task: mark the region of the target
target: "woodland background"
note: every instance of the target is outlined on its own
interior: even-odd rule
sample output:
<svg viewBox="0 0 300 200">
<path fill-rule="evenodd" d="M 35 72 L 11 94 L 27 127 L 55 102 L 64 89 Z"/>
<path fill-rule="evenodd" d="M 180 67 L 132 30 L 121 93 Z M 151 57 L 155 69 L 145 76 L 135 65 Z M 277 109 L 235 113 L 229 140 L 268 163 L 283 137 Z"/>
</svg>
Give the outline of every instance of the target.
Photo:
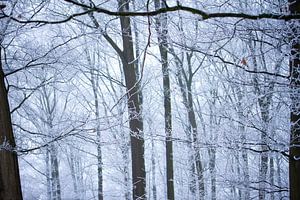
<svg viewBox="0 0 300 200">
<path fill-rule="evenodd" d="M 2 0 L 1 16 L 1 68 L 8 96 L 16 146 L 4 135 L 0 141 L 2 149 L 15 151 L 18 155 L 23 199 L 110 199 L 209 199 L 244 199 L 276 200 L 289 199 L 289 156 L 291 125 L 291 107 L 299 105 L 299 82 L 296 88 L 291 87 L 291 60 L 299 58 L 299 52 L 293 51 L 292 46 L 299 43 L 299 20 L 284 20 L 277 16 L 289 16 L 293 3 L 282 0 L 220 0 L 216 1 L 194 0 L 179 1 L 165 0 L 67 0 Z M 240 13 L 239 16 L 208 16 L 207 13 Z M 172 10 L 176 5 L 195 9 L 191 11 Z M 269 15 L 254 18 L 264 12 Z M 133 12 L 126 16 L 121 12 Z M 155 10 L 160 12 L 151 14 Z"/>
</svg>

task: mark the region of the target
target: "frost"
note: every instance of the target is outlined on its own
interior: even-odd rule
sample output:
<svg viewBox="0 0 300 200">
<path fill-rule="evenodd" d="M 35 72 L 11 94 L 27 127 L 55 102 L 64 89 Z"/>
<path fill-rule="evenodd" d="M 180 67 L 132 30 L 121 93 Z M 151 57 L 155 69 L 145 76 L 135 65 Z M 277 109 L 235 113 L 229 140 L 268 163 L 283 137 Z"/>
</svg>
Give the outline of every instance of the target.
<svg viewBox="0 0 300 200">
<path fill-rule="evenodd" d="M 12 151 L 13 149 L 13 148 L 9 143 L 9 142 L 5 137 L 3 141 L 3 142 L 0 146 L 0 150 Z"/>
</svg>

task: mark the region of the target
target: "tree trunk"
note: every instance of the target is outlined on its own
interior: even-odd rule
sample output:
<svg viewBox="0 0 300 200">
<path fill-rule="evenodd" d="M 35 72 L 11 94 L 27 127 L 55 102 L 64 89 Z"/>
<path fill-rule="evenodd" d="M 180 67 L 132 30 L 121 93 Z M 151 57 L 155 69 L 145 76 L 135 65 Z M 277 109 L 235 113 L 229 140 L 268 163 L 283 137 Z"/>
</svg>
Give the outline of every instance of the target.
<svg viewBox="0 0 300 200">
<path fill-rule="evenodd" d="M 300 190 L 299 192 L 300 185 L 300 102 L 300 94 L 299 96 L 300 90 L 300 44 L 299 37 L 300 33 L 299 28 L 299 20 L 296 20 L 291 23 L 292 36 L 291 41 L 291 56 L 289 66 L 290 64 L 290 81 L 291 95 L 290 93 L 291 101 L 291 111 L 290 120 L 291 124 L 290 143 L 289 173 L 290 193 L 290 200 L 300 200 Z M 289 6 L 290 12 L 293 14 L 300 14 L 300 0 L 289 0 L 290 5 Z"/>
<path fill-rule="evenodd" d="M 191 127 L 192 139 L 193 146 L 194 160 L 196 168 L 198 184 L 199 194 L 199 198 L 200 200 L 205 199 L 205 188 L 203 170 L 204 172 L 203 167 L 201 159 L 198 134 L 198 129 L 196 119 L 193 102 L 192 87 L 192 79 L 193 75 L 192 70 L 192 65 L 191 60 L 192 54 L 187 54 L 187 58 L 189 71 L 188 80 L 186 80 L 187 90 L 187 102 L 186 107 L 188 114 L 188 120 Z"/>
<path fill-rule="evenodd" d="M 59 167 L 57 155 L 57 151 L 56 147 L 54 143 L 53 142 L 50 146 L 50 155 L 51 171 L 52 189 L 52 196 L 53 200 L 61 200 L 61 189 L 60 184 L 59 171 Z"/>
<path fill-rule="evenodd" d="M 189 72 L 188 77 L 183 68 L 183 62 L 176 54 L 172 46 L 170 49 L 172 54 L 175 58 L 177 70 L 176 74 L 181 93 L 183 99 L 183 103 L 187 112 L 187 116 L 188 124 L 186 132 L 188 141 L 189 141 L 188 146 L 189 149 L 192 153 L 188 155 L 189 161 L 189 171 L 190 175 L 189 182 L 189 189 L 192 198 L 196 199 L 196 179 L 195 174 L 197 174 L 198 185 L 199 193 L 199 198 L 204 200 L 205 196 L 205 191 L 203 175 L 203 170 L 200 153 L 198 143 L 197 124 L 194 110 L 193 106 L 192 83 L 192 77 L 193 77 L 191 69 L 191 55 L 188 55 L 188 60 Z"/>
<path fill-rule="evenodd" d="M 2 48 L 0 48 L 0 200 L 21 200 L 22 196 L 20 180 L 18 162 L 17 155 L 14 150 L 15 146 L 15 141 L 13 133 L 9 106 L 8 99 L 7 91 L 5 85 L 5 79 L 3 70 L 2 65 Z"/>
<path fill-rule="evenodd" d="M 51 181 L 51 177 L 50 170 L 51 172 L 50 161 L 49 163 L 50 159 L 50 151 L 48 147 L 47 146 L 46 153 L 46 175 L 47 191 L 47 198 L 48 200 L 52 200 L 52 196 Z"/>
<path fill-rule="evenodd" d="M 86 50 L 87 58 L 89 63 L 92 68 L 90 71 L 91 75 L 91 82 L 93 91 L 94 99 L 94 105 L 96 121 L 96 127 L 97 155 L 97 161 L 98 181 L 98 200 L 103 200 L 103 172 L 102 167 L 103 169 L 102 156 L 101 139 L 100 122 L 99 103 L 97 89 L 99 87 L 98 82 L 98 80 L 95 74 L 96 72 L 97 71 L 93 68 L 93 64 L 89 56 L 87 51 Z"/>
<path fill-rule="evenodd" d="M 80 195 L 78 191 L 78 176 L 77 172 L 78 173 L 76 169 L 76 161 L 77 163 L 76 159 L 77 159 L 74 154 L 73 149 L 70 149 L 70 154 L 68 156 L 68 163 L 70 168 L 73 185 L 74 193 L 75 197 L 74 195 L 74 200 L 80 200 Z"/>
<path fill-rule="evenodd" d="M 174 200 L 174 186 L 173 163 L 173 154 L 172 131 L 172 121 L 171 102 L 170 83 L 168 63 L 168 45 L 167 36 L 168 32 L 167 25 L 167 14 L 160 14 L 156 19 L 156 29 L 158 37 L 159 48 L 161 59 L 163 79 L 163 83 L 164 105 L 164 117 L 165 123 L 166 145 L 166 163 L 167 185 L 167 200 Z M 155 0 L 155 10 L 162 8 L 160 7 L 165 7 L 166 3 L 165 0 L 161 3 L 160 0 Z"/>
<path fill-rule="evenodd" d="M 216 162 L 216 150 L 213 146 L 211 149 L 210 147 L 208 151 L 209 157 L 209 169 L 211 176 L 211 200 L 215 200 L 217 199 L 216 188 L 216 166 L 215 168 Z"/>
<path fill-rule="evenodd" d="M 280 158 L 279 155 L 276 155 L 276 159 L 277 175 L 277 184 L 279 188 L 282 188 L 281 172 Z M 278 199 L 282 200 L 280 199 L 282 199 L 282 194 L 280 191 L 278 194 Z"/>
<path fill-rule="evenodd" d="M 152 188 L 153 200 L 157 200 L 157 194 L 156 179 L 156 168 L 155 153 L 154 149 L 155 149 L 154 143 L 154 139 L 152 137 L 151 144 L 151 163 L 152 169 L 151 167 L 152 173 Z"/>
<path fill-rule="evenodd" d="M 275 83 L 269 83 L 270 85 L 267 92 L 263 87 L 260 87 L 259 78 L 257 73 L 256 72 L 253 76 L 254 89 L 255 93 L 258 97 L 258 103 L 260 110 L 260 115 L 262 122 L 263 128 L 260 134 L 261 151 L 260 155 L 259 174 L 258 180 L 259 184 L 258 196 L 259 200 L 265 200 L 266 196 L 266 184 L 267 180 L 268 162 L 269 158 L 268 157 L 268 127 L 270 118 L 269 114 L 269 110 L 272 98 L 272 92 L 274 87 L 273 84 Z M 250 50 L 253 61 L 253 65 L 254 71 L 258 71 L 258 62 L 256 56 L 255 47 L 252 43 L 255 39 L 253 34 L 252 31 L 249 35 L 250 38 L 249 45 Z M 269 80 L 265 77 L 264 81 L 266 82 Z"/>
<path fill-rule="evenodd" d="M 215 89 L 210 90 L 211 98 L 209 105 L 210 115 L 209 119 L 210 131 L 209 130 L 210 136 L 210 141 L 213 142 L 217 143 L 217 132 L 216 132 L 214 127 L 218 127 L 218 123 L 216 115 L 216 99 L 218 95 L 218 91 Z M 213 145 L 212 145 L 208 147 L 209 163 L 209 169 L 211 176 L 211 198 L 212 200 L 216 200 L 217 199 L 216 188 L 216 154 L 217 150 L 215 146 Z M 204 120 L 202 120 L 203 122 L 204 124 Z"/>
<path fill-rule="evenodd" d="M 260 160 L 259 179 L 259 200 L 265 200 L 266 196 L 266 188 L 268 165 L 269 156 L 268 155 L 268 146 L 267 148 L 268 140 L 268 131 L 267 127 L 269 122 L 269 110 L 270 101 L 266 99 L 268 98 L 266 97 L 262 97 L 264 98 L 259 98 L 259 103 L 261 111 L 261 115 L 264 128 L 263 129 L 261 133 L 261 151 L 262 149 Z"/>
<path fill-rule="evenodd" d="M 132 38 L 130 18 L 121 15 L 120 20 L 122 32 L 123 51 L 121 57 L 123 68 L 124 73 L 127 92 L 127 104 L 129 115 L 129 124 L 131 135 L 131 144 L 132 166 L 133 196 L 133 200 L 140 199 L 146 199 L 146 177 L 144 155 L 144 149 L 143 126 L 143 119 L 140 112 L 141 110 L 141 104 L 139 96 L 139 85 L 138 81 L 136 74 L 136 70 L 133 45 Z M 129 1 L 125 0 L 118 0 L 120 12 L 125 12 L 129 10 Z"/>
<path fill-rule="evenodd" d="M 242 123 L 238 124 L 238 129 L 241 136 L 240 137 L 242 145 L 241 155 L 242 157 L 242 163 L 243 181 L 244 185 L 242 199 L 247 200 L 251 199 L 250 198 L 250 179 L 249 172 L 248 155 L 247 151 L 244 146 L 244 145 L 247 141 L 247 139 L 245 131 L 245 125 Z M 242 100 L 243 102 L 243 95 L 242 91 L 239 86 L 236 87 L 237 93 L 237 100 L 238 98 L 237 108 L 238 118 L 240 122 L 246 122 L 244 121 L 246 121 L 245 117 L 243 113 Z"/>
<path fill-rule="evenodd" d="M 270 170 L 270 185 L 271 189 L 270 200 L 275 200 L 275 196 L 274 189 L 275 188 L 274 185 L 275 184 L 274 179 L 275 172 L 274 165 L 274 159 L 272 155 L 270 158 L 270 165 L 269 163 L 270 167 L 269 166 Z"/>
</svg>

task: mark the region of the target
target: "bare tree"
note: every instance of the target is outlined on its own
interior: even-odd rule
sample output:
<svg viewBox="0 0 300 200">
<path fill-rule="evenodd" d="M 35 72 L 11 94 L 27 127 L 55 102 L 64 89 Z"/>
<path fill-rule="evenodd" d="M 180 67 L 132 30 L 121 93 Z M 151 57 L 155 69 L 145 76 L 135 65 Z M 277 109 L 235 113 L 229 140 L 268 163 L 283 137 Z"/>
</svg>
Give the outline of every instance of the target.
<svg viewBox="0 0 300 200">
<path fill-rule="evenodd" d="M 168 49 L 168 39 L 167 41 L 168 33 L 168 29 L 167 25 L 168 23 L 167 14 L 162 14 L 158 16 L 155 21 L 156 23 L 156 30 L 158 37 L 158 42 L 161 60 L 162 67 L 163 81 L 164 107 L 165 132 L 166 136 L 166 163 L 167 185 L 167 196 L 168 200 L 175 200 L 174 191 L 174 185 L 173 154 L 172 131 L 172 117 L 171 100 L 170 81 L 169 72 Z M 155 8 L 157 10 L 166 6 L 166 0 L 159 1 L 161 0 L 154 0 Z"/>
<path fill-rule="evenodd" d="M 20 183 L 19 169 L 17 155 L 15 147 L 16 147 L 15 141 L 13 133 L 10 113 L 10 109 L 8 99 L 7 90 L 5 84 L 5 76 L 3 71 L 2 60 L 2 46 L 1 44 L 0 53 L 0 200 L 14 199 L 18 200 L 22 200 L 21 184 Z M 1 41 L 2 44 L 2 38 Z"/>
<path fill-rule="evenodd" d="M 289 169 L 290 187 L 290 199 L 295 200 L 300 199 L 300 193 L 298 188 L 300 187 L 300 102 L 300 97 L 299 93 L 300 87 L 300 44 L 299 37 L 300 33 L 299 24 L 299 20 L 291 22 L 291 48 L 290 67 L 290 71 L 291 103 L 291 126 L 290 149 Z M 300 14 L 300 1 L 298 0 L 295 1 L 289 0 L 290 5 L 289 7 L 291 14 Z"/>
</svg>

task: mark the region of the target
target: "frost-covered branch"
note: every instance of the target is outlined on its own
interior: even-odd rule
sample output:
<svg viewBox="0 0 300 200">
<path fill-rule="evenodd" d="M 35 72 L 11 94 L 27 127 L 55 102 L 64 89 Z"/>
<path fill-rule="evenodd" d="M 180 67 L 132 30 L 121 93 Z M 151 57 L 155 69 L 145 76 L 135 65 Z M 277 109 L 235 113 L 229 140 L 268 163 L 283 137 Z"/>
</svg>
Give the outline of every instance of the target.
<svg viewBox="0 0 300 200">
<path fill-rule="evenodd" d="M 95 12 L 105 14 L 111 16 L 129 16 L 134 17 L 141 16 L 147 17 L 152 16 L 156 16 L 160 14 L 172 12 L 182 11 L 190 13 L 196 15 L 200 16 L 202 20 L 212 19 L 217 18 L 238 18 L 252 20 L 265 19 L 282 20 L 286 21 L 296 19 L 300 19 L 300 14 L 281 14 L 267 13 L 253 14 L 233 12 L 218 12 L 210 13 L 203 10 L 191 7 L 181 5 L 181 4 L 177 3 L 177 5 L 168 7 L 164 7 L 156 10 L 142 11 L 113 11 L 103 7 L 99 7 L 93 4 L 89 5 L 72 0 L 64 0 L 64 1 L 80 7 L 84 8 L 84 12 L 78 12 L 70 15 L 63 19 L 50 21 L 51 20 L 37 20 L 33 19 L 25 20 L 6 14 L 2 9 L 1 18 L 7 17 L 19 23 L 24 24 L 28 23 L 47 24 L 58 24 L 67 22 L 77 17 L 86 15 Z"/>
</svg>

